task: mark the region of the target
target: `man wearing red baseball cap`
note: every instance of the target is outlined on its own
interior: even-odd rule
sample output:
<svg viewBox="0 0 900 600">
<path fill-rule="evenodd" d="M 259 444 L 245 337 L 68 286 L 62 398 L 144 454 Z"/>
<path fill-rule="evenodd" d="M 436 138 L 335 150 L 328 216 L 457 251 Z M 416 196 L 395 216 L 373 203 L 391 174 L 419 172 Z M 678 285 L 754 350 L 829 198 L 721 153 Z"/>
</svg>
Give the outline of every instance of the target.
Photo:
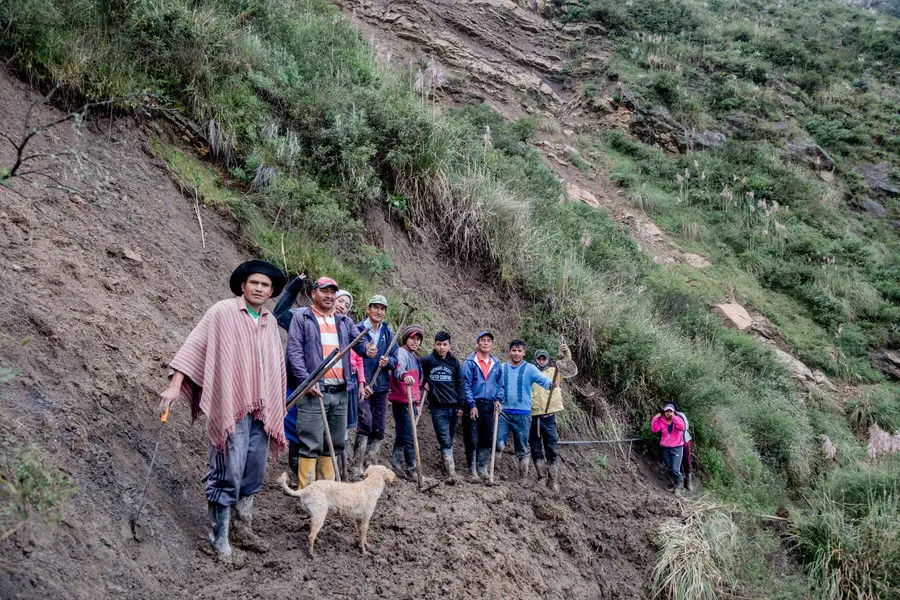
<svg viewBox="0 0 900 600">
<path fill-rule="evenodd" d="M 296 430 L 299 449 L 298 481 L 301 488 L 318 479 L 335 480 L 333 465 L 325 447 L 324 428 L 318 397 L 322 397 L 335 453 L 341 455 L 345 445 L 348 403 L 348 387 L 357 385 L 351 376 L 350 357 L 346 353 L 341 361 L 325 372 L 323 379 L 308 394 L 297 401 L 298 412 Z M 312 299 L 313 304 L 294 313 L 288 333 L 287 354 L 289 371 L 297 383 L 305 380 L 333 349 L 346 347 L 359 334 L 351 317 L 333 312 L 337 292 L 339 288 L 335 280 L 329 277 L 321 277 L 313 283 Z M 365 343 L 360 341 L 353 350 L 362 357 L 365 352 Z"/>
</svg>

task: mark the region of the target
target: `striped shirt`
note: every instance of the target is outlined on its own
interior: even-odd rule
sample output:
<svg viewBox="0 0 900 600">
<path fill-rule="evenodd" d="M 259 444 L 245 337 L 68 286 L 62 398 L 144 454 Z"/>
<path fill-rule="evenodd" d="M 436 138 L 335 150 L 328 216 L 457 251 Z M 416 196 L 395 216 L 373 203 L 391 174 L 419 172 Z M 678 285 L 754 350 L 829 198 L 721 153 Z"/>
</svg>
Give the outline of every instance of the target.
<svg viewBox="0 0 900 600">
<path fill-rule="evenodd" d="M 311 306 L 312 312 L 316 319 L 319 325 L 323 357 L 327 357 L 332 351 L 339 348 L 339 339 L 334 316 L 332 315 L 322 315 Z M 335 365 L 326 372 L 323 378 L 324 385 L 339 385 L 345 383 L 342 361 L 338 361 Z"/>
</svg>

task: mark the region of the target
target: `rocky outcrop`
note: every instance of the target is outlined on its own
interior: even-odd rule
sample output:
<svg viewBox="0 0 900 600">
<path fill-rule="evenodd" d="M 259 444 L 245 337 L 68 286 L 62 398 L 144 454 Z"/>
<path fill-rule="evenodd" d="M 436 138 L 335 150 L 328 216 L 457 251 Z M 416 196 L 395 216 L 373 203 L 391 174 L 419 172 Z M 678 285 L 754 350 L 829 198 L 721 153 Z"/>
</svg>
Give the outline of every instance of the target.
<svg viewBox="0 0 900 600">
<path fill-rule="evenodd" d="M 575 201 L 580 201 L 596 208 L 600 208 L 600 203 L 596 196 L 588 190 L 584 189 L 573 183 L 567 181 L 566 186 L 566 194 L 569 199 Z"/>
<path fill-rule="evenodd" d="M 564 25 L 540 16 L 554 9 L 555 3 L 503 0 L 463 1 L 459 0 L 336 0 L 338 4 L 364 32 L 376 32 L 376 48 L 381 58 L 405 68 L 412 63 L 436 61 L 447 70 L 447 83 L 442 93 L 456 99 L 488 99 L 521 109 L 525 103 L 553 110 L 563 105 L 566 99 L 560 95 L 569 44 L 580 39 L 591 39 L 591 46 L 603 46 L 593 36 L 602 35 L 602 28 Z"/>
<path fill-rule="evenodd" d="M 811 169 L 818 172 L 824 171 L 833 172 L 836 166 L 835 162 L 821 147 L 810 140 L 797 140 L 785 143 L 785 150 L 794 158 L 798 160 Z"/>
<path fill-rule="evenodd" d="M 634 103 L 634 113 L 631 118 L 630 125 L 631 132 L 639 139 L 648 144 L 657 146 L 670 153 L 675 154 L 686 152 L 689 146 L 688 137 L 684 126 L 673 118 L 669 112 L 664 107 L 644 108 Z"/>
<path fill-rule="evenodd" d="M 692 145 L 696 149 L 710 149 L 720 147 L 727 139 L 726 134 L 718 130 L 709 130 L 701 132 L 691 132 L 688 137 Z"/>
<path fill-rule="evenodd" d="M 881 371 L 896 380 L 900 380 L 900 351 L 888 349 L 870 353 L 869 358 L 873 367 Z"/>
<path fill-rule="evenodd" d="M 889 196 L 895 196 L 900 195 L 900 188 L 892 182 L 890 174 L 890 165 L 886 162 L 882 162 L 876 165 L 869 163 L 862 163 L 852 170 L 863 177 L 865 185 L 871 189 L 871 190 L 881 192 Z"/>
<path fill-rule="evenodd" d="M 714 313 L 722 317 L 726 326 L 727 327 L 744 331 L 750 328 L 753 324 L 753 320 L 748 311 L 740 304 L 733 302 L 714 304 L 709 309 Z"/>
</svg>

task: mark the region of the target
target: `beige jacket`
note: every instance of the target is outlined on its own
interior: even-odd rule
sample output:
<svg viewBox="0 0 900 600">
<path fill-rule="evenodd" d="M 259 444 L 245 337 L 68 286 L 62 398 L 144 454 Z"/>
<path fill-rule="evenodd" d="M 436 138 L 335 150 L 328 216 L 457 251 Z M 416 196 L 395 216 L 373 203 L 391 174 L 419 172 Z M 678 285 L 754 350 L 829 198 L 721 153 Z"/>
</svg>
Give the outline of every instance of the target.
<svg viewBox="0 0 900 600">
<path fill-rule="evenodd" d="M 549 391 L 537 384 L 533 384 L 532 389 L 532 416 L 538 416 L 546 414 L 553 414 L 564 410 L 562 396 L 560 387 Z M 556 366 L 549 366 L 541 373 L 553 381 L 556 373 Z M 547 407 L 548 394 L 552 394 L 549 409 Z"/>
</svg>

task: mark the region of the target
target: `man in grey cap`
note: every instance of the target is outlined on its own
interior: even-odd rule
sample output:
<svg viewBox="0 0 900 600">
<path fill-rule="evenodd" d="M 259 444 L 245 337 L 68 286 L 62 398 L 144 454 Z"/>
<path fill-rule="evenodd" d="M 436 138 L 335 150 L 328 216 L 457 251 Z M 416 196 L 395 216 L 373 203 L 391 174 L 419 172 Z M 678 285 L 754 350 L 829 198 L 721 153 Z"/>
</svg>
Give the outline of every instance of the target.
<svg viewBox="0 0 900 600">
<path fill-rule="evenodd" d="M 474 482 L 487 478 L 487 464 L 490 456 L 493 437 L 493 414 L 501 409 L 500 400 L 503 396 L 503 382 L 501 376 L 501 362 L 492 355 L 494 336 L 490 331 L 482 331 L 476 337 L 476 350 L 469 355 L 463 364 L 463 378 L 466 401 L 464 412 L 464 439 L 469 477 Z"/>
<path fill-rule="evenodd" d="M 359 392 L 359 404 L 358 425 L 352 461 L 352 476 L 360 477 L 364 467 L 376 458 L 378 450 L 383 442 L 387 415 L 390 374 L 397 366 L 397 344 L 392 344 L 395 335 L 385 320 L 388 304 L 384 295 L 374 295 L 369 300 L 366 311 L 367 318 L 356 325 L 360 333 L 368 327 L 370 331 L 363 340 L 366 348 L 363 358 L 366 386 Z M 378 378 L 373 380 L 375 371 L 381 368 Z"/>
</svg>

